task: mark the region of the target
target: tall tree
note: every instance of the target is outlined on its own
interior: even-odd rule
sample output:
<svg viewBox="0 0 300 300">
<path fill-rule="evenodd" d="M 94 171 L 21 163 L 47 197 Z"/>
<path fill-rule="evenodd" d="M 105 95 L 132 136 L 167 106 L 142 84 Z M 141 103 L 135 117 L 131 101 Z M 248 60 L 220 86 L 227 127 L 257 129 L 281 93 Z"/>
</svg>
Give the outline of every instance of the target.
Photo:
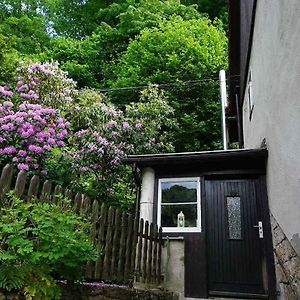
<svg viewBox="0 0 300 300">
<path fill-rule="evenodd" d="M 5 36 L 0 33 L 0 85 L 2 85 L 10 81 L 12 77 L 16 74 L 15 73 L 18 57 L 18 53 L 12 46 L 8 37 Z"/>
<path fill-rule="evenodd" d="M 16 17 L 12 16 L 5 19 L 0 25 L 0 32 L 8 38 L 11 45 L 19 52 L 24 55 L 31 55 L 36 54 L 38 55 L 48 47 L 50 42 L 50 37 L 46 31 L 46 30 L 43 18 L 39 16 L 35 16 L 29 17 L 26 15 L 22 15 L 24 16 Z"/>
<path fill-rule="evenodd" d="M 129 86 L 138 86 L 150 83 L 165 84 L 172 83 L 168 88 L 168 92 L 171 103 L 176 111 L 176 115 L 180 125 L 177 134 L 176 147 L 178 151 L 187 150 L 215 149 L 220 137 L 218 92 L 214 80 L 207 82 L 207 78 L 216 78 L 219 70 L 227 66 L 226 53 L 227 40 L 221 25 L 214 25 L 208 18 L 194 19 L 189 21 L 176 17 L 168 21 L 161 22 L 158 27 L 144 29 L 138 37 L 132 41 L 117 68 L 117 80 L 111 82 L 112 87 L 116 89 Z M 128 102 L 135 90 L 113 92 L 113 98 L 121 103 Z"/>
<path fill-rule="evenodd" d="M 161 21 L 170 19 L 174 16 L 180 16 L 185 20 L 201 18 L 201 14 L 196 10 L 194 6 L 186 6 L 181 4 L 180 0 L 142 0 L 134 2 L 127 1 L 127 7 L 117 3 L 112 4 L 100 10 L 98 15 L 102 22 L 100 26 L 97 26 L 92 35 L 80 40 L 72 38 L 57 38 L 53 40 L 52 46 L 47 56 L 62 62 L 62 68 L 68 71 L 78 82 L 80 87 L 89 85 L 95 87 L 103 86 L 108 87 L 108 81 L 116 79 L 115 67 L 123 53 L 126 51 L 130 40 L 134 39 L 143 29 L 157 26 Z M 118 15 L 115 23 L 113 16 Z"/>
</svg>

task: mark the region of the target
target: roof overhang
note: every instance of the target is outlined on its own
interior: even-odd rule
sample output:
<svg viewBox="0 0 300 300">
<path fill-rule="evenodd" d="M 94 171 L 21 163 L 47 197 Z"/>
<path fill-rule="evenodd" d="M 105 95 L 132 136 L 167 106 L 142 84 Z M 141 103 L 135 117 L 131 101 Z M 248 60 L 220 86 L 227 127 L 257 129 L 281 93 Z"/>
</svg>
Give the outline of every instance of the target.
<svg viewBox="0 0 300 300">
<path fill-rule="evenodd" d="M 140 168 L 145 167 L 161 166 L 172 165 L 184 164 L 188 165 L 195 164 L 213 164 L 225 162 L 228 163 L 232 162 L 239 163 L 253 161 L 260 163 L 264 163 L 268 155 L 267 149 L 236 149 L 232 150 L 224 150 L 210 151 L 194 152 L 172 153 L 153 154 L 137 155 L 130 155 L 122 162 L 129 164 L 134 164 Z"/>
</svg>

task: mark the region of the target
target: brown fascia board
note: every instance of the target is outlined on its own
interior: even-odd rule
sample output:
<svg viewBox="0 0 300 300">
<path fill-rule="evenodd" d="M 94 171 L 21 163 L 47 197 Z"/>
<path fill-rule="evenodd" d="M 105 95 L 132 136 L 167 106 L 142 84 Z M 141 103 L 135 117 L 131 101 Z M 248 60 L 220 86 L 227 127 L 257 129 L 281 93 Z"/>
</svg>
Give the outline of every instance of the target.
<svg viewBox="0 0 300 300">
<path fill-rule="evenodd" d="M 217 160 L 219 161 L 231 159 L 237 159 L 260 158 L 265 159 L 268 155 L 267 149 L 244 149 L 222 150 L 195 152 L 171 153 L 154 154 L 136 155 L 130 155 L 122 161 L 127 164 L 134 164 L 138 166 L 149 166 L 171 164 L 175 163 L 202 162 L 213 162 Z"/>
</svg>

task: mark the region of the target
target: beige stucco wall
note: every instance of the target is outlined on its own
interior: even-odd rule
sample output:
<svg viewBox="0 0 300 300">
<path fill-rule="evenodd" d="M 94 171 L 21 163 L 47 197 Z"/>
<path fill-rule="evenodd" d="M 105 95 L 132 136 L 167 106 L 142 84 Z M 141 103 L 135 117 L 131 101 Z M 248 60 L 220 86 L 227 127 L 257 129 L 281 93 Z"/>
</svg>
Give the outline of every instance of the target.
<svg viewBox="0 0 300 300">
<path fill-rule="evenodd" d="M 175 292 L 178 296 L 179 300 L 184 299 L 184 248 L 185 242 L 184 244 L 184 239 L 175 239 L 169 240 L 169 250 L 167 249 L 168 245 L 167 241 L 165 241 L 162 253 L 162 269 L 164 276 L 166 280 L 166 288 L 170 291 Z"/>
<path fill-rule="evenodd" d="M 267 184 L 270 209 L 279 224 L 296 251 L 300 256 L 300 130 L 300 0 L 258 0 L 257 4 L 255 24 L 250 64 L 253 77 L 253 91 L 254 107 L 251 121 L 249 121 L 249 113 L 247 96 L 244 100 L 244 130 L 245 148 L 251 148 L 260 147 L 262 141 L 265 137 L 269 153 L 267 172 Z"/>
<path fill-rule="evenodd" d="M 162 271 L 166 280 L 164 283 L 165 287 L 170 291 L 171 291 L 178 295 L 178 300 L 184 299 L 184 239 L 169 239 L 169 248 L 167 247 L 168 243 L 165 240 L 162 252 Z M 142 177 L 141 175 L 142 183 L 141 189 L 140 208 L 140 217 L 151 222 L 153 221 L 153 212 L 154 194 L 155 176 L 155 172 L 153 168 L 147 167 L 142 170 Z M 142 284 L 136 284 L 136 288 L 137 287 L 145 286 Z"/>
</svg>

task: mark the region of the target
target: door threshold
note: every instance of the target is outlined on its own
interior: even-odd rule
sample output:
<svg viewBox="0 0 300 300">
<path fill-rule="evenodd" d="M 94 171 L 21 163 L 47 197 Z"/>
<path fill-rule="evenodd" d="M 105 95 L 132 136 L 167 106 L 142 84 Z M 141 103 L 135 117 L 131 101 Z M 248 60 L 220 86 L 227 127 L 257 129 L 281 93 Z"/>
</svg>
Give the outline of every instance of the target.
<svg viewBox="0 0 300 300">
<path fill-rule="evenodd" d="M 231 292 L 213 291 L 209 291 L 209 296 L 218 297 L 234 298 L 253 299 L 267 299 L 270 297 L 266 294 L 261 294 L 247 293 Z"/>
</svg>

